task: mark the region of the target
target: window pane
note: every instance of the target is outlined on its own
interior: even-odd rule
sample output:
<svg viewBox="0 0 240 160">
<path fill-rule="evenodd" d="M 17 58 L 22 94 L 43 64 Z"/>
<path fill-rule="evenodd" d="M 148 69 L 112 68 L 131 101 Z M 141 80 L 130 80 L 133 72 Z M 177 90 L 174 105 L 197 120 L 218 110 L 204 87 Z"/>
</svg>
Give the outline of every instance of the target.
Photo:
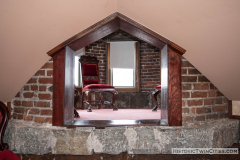
<svg viewBox="0 0 240 160">
<path fill-rule="evenodd" d="M 74 74 L 75 78 L 75 80 L 74 81 L 76 86 L 79 86 L 79 58 L 81 57 L 75 56 L 75 67 L 74 72 L 75 76 Z"/>
<path fill-rule="evenodd" d="M 113 68 L 112 71 L 112 75 L 113 75 L 112 79 L 113 83 L 113 86 L 120 87 L 134 87 L 134 70 L 132 69 L 125 69 L 117 68 Z"/>
</svg>

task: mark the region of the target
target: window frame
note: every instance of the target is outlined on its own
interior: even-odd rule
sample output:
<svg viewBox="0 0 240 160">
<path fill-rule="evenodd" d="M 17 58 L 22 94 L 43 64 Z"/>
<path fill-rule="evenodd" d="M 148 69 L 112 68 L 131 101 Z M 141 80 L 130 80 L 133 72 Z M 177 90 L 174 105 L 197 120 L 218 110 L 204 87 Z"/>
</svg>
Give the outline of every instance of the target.
<svg viewBox="0 0 240 160">
<path fill-rule="evenodd" d="M 135 57 L 135 78 L 134 83 L 135 81 L 135 87 L 133 88 L 119 88 L 115 87 L 115 90 L 119 92 L 139 92 L 140 90 L 140 46 L 139 42 L 135 42 L 135 50 L 136 48 Z M 111 82 L 111 78 L 112 78 L 111 74 L 112 74 L 110 66 L 110 43 L 107 43 L 107 52 L 106 54 L 108 55 L 106 56 L 107 58 L 106 70 L 107 69 L 106 75 L 107 73 L 106 78 L 106 82 L 108 85 L 112 85 Z"/>
</svg>

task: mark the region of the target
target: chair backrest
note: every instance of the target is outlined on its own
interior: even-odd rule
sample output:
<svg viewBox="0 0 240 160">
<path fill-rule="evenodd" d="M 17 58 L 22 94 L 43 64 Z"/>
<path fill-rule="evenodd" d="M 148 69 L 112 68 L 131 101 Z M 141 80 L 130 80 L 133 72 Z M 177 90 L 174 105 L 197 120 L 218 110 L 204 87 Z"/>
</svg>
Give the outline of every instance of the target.
<svg viewBox="0 0 240 160">
<path fill-rule="evenodd" d="M 98 84 L 100 83 L 99 74 L 99 67 L 98 65 L 99 61 L 96 57 L 83 55 L 79 60 L 79 61 L 81 64 L 82 83 L 82 86 L 85 87 L 87 85 L 94 84 Z"/>
<path fill-rule="evenodd" d="M 9 149 L 7 148 L 9 147 L 7 143 L 3 143 L 3 138 L 5 131 L 6 128 L 8 123 L 9 117 L 9 112 L 7 107 L 4 103 L 0 101 L 0 149 L 1 151 L 5 149 Z"/>
</svg>

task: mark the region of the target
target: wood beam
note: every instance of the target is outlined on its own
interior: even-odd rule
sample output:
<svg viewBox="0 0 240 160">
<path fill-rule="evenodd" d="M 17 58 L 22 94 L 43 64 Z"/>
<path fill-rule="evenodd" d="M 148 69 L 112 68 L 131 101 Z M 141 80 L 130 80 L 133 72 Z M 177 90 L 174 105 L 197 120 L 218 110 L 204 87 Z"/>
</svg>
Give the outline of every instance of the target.
<svg viewBox="0 0 240 160">
<path fill-rule="evenodd" d="M 126 30 L 125 31 L 129 28 L 123 27 L 127 25 L 129 27 L 134 28 L 138 31 L 133 32 L 132 34 L 136 33 L 135 32 L 139 34 L 134 36 L 141 38 L 146 41 L 160 48 L 160 49 L 163 47 L 159 41 L 160 41 L 165 44 L 167 44 L 178 51 L 178 54 L 183 55 L 186 51 L 186 50 L 164 37 L 154 32 L 140 24 L 121 14 L 121 13 L 116 12 L 91 26 L 70 38 L 52 49 L 48 52 L 47 53 L 48 55 L 53 57 L 56 53 L 57 52 L 64 48 L 64 47 L 69 46 L 75 51 L 104 37 L 121 28 L 120 27 L 118 23 L 117 26 L 113 26 L 114 22 L 118 22 L 121 21 L 122 23 L 122 28 Z M 145 38 L 144 35 L 148 35 Z M 156 41 L 157 39 L 157 42 L 153 42 Z M 98 34 L 96 35 L 93 34 Z"/>
<path fill-rule="evenodd" d="M 66 47 L 53 57 L 53 110 L 52 125 L 55 126 L 62 126 L 74 120 L 74 111 L 73 113 L 74 107 L 74 56 L 74 51 L 70 49 L 72 48 Z"/>
<path fill-rule="evenodd" d="M 165 122 L 169 124 L 169 126 L 181 126 L 182 124 L 182 104 L 181 79 L 181 58 L 175 49 L 172 48 L 167 45 L 165 45 L 161 52 L 161 86 L 162 84 L 161 93 L 161 117 Z"/>
<path fill-rule="evenodd" d="M 167 44 L 162 41 L 153 36 L 152 36 L 146 32 L 143 31 L 127 22 L 123 20 L 120 20 L 120 29 L 140 39 L 144 41 L 157 47 L 161 50 L 161 49 Z"/>
</svg>

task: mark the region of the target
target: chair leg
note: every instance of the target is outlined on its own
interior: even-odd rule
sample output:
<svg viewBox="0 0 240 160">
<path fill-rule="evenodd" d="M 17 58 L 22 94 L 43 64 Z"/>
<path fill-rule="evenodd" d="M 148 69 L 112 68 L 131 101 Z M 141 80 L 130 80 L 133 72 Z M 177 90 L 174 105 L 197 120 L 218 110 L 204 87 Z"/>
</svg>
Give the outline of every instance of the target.
<svg viewBox="0 0 240 160">
<path fill-rule="evenodd" d="M 157 97 L 157 96 L 160 92 L 160 90 L 155 90 L 152 94 L 154 101 L 156 105 L 155 106 L 152 110 L 153 111 L 157 111 L 158 106 Z"/>
<path fill-rule="evenodd" d="M 82 92 L 82 110 L 84 110 L 84 92 Z"/>
<path fill-rule="evenodd" d="M 112 100 L 113 111 L 117 111 L 119 109 L 115 106 L 115 102 L 117 98 L 118 94 L 118 93 L 119 92 L 115 91 L 110 92 L 113 94 L 113 102 Z"/>
<path fill-rule="evenodd" d="M 102 101 L 101 103 L 102 99 L 102 95 L 100 91 L 99 93 L 99 100 L 98 109 L 101 109 L 101 105 Z"/>
<path fill-rule="evenodd" d="M 74 118 L 80 118 L 79 114 L 78 113 L 74 107 Z"/>
<path fill-rule="evenodd" d="M 89 105 L 87 113 L 88 112 L 92 112 L 91 106 L 92 108 L 91 103 L 91 92 L 90 91 L 86 91 L 85 93 L 88 101 L 87 102 L 88 106 Z"/>
</svg>

